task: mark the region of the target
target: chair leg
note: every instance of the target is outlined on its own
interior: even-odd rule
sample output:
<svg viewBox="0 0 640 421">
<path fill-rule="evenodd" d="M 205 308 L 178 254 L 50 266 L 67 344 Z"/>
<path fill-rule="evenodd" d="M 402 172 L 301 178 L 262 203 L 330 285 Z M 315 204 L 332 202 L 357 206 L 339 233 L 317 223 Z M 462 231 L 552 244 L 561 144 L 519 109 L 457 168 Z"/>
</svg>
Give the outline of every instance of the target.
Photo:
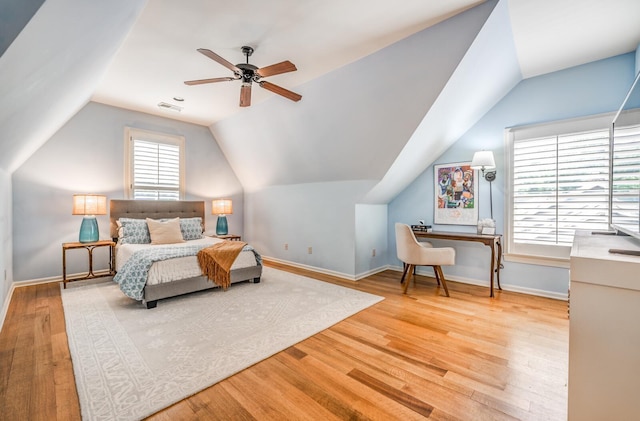
<svg viewBox="0 0 640 421">
<path fill-rule="evenodd" d="M 446 296 L 448 297 L 450 296 L 444 275 L 440 266 L 436 266 L 433 268 L 439 272 L 439 276 L 441 279 L 443 288 L 444 288 Z"/>
<path fill-rule="evenodd" d="M 403 263 L 404 267 L 404 269 L 402 277 L 400 281 L 401 284 L 403 284 L 408 271 L 409 265 L 405 263 Z"/>
<path fill-rule="evenodd" d="M 433 266 L 435 277 L 437 281 L 437 285 L 440 286 L 441 282 L 440 281 L 440 276 L 437 270 L 436 271 L 436 266 Z"/>
<path fill-rule="evenodd" d="M 406 294 L 407 292 L 408 287 L 410 283 L 412 275 L 412 267 L 415 265 L 409 265 L 411 264 L 407 265 L 407 277 L 405 280 L 403 288 L 403 294 Z"/>
</svg>

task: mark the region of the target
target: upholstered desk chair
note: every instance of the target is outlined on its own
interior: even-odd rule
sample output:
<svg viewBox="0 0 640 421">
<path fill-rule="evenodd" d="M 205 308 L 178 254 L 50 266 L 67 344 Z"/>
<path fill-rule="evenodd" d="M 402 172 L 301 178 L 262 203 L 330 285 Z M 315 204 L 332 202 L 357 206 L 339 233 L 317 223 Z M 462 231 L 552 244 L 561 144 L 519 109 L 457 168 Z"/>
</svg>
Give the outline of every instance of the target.
<svg viewBox="0 0 640 421">
<path fill-rule="evenodd" d="M 441 282 L 447 297 L 449 295 L 445 278 L 441 268 L 442 265 L 455 265 L 455 249 L 450 247 L 434 248 L 431 243 L 425 242 L 418 242 L 410 227 L 407 224 L 397 223 L 395 225 L 396 238 L 397 256 L 405 265 L 404 272 L 402 277 L 403 291 L 406 294 L 413 272 L 414 266 L 432 266 L 439 286 Z"/>
</svg>

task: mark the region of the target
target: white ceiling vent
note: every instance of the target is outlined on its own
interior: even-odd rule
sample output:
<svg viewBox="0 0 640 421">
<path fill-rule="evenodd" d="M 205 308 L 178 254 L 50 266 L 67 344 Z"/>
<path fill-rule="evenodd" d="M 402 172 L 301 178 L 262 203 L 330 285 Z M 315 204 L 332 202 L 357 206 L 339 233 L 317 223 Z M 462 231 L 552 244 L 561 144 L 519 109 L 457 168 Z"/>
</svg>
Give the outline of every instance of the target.
<svg viewBox="0 0 640 421">
<path fill-rule="evenodd" d="M 161 103 L 158 103 L 158 107 L 162 109 L 165 109 L 177 112 L 181 112 L 183 108 L 179 106 L 163 102 L 159 102 Z"/>
</svg>

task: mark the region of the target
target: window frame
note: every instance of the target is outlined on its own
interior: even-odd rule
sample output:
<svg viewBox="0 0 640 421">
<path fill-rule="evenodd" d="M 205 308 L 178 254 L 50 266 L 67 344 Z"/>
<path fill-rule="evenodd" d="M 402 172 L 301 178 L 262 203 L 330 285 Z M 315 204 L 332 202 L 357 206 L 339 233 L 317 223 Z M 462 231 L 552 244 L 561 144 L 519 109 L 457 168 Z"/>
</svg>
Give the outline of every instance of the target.
<svg viewBox="0 0 640 421">
<path fill-rule="evenodd" d="M 568 268 L 571 246 L 518 243 L 514 242 L 514 214 L 513 207 L 514 193 L 513 189 L 514 165 L 513 146 L 515 141 L 519 140 L 540 138 L 601 130 L 608 131 L 611 126 L 615 113 L 602 114 L 537 124 L 509 127 L 504 130 L 505 152 L 505 175 L 506 179 L 505 202 L 505 244 L 504 257 L 506 261 L 557 267 Z"/>
<path fill-rule="evenodd" d="M 185 140 L 184 136 L 161 133 L 152 131 L 129 127 L 125 127 L 124 138 L 124 151 L 125 155 L 124 176 L 124 184 L 125 196 L 127 199 L 134 200 L 133 190 L 134 191 L 134 149 L 134 139 L 161 144 L 165 144 L 178 146 L 179 150 L 179 196 L 178 200 L 184 200 L 185 196 L 185 157 Z M 136 199 L 139 200 L 155 200 L 153 199 Z"/>
</svg>

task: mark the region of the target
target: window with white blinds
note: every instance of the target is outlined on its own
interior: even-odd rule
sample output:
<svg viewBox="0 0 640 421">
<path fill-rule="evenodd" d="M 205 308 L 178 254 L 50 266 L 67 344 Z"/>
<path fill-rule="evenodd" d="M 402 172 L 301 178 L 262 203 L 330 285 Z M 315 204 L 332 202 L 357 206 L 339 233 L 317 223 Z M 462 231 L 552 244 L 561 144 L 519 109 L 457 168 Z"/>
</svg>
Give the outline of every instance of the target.
<svg viewBox="0 0 640 421">
<path fill-rule="evenodd" d="M 510 260 L 558 266 L 567 266 L 575 230 L 607 230 L 609 226 L 609 128 L 613 115 L 602 115 L 583 119 L 509 129 L 507 131 L 507 150 L 509 155 L 507 174 L 511 186 L 507 195 L 507 210 L 506 255 Z"/>
<path fill-rule="evenodd" d="M 128 156 L 127 188 L 129 198 L 139 200 L 179 200 L 183 197 L 184 175 L 184 138 L 179 136 L 172 136 L 128 128 L 126 136 Z"/>
<path fill-rule="evenodd" d="M 612 222 L 619 229 L 633 233 L 640 232 L 640 126 L 636 125 L 624 127 L 616 127 L 613 153 L 614 157 L 612 192 Z"/>
</svg>

